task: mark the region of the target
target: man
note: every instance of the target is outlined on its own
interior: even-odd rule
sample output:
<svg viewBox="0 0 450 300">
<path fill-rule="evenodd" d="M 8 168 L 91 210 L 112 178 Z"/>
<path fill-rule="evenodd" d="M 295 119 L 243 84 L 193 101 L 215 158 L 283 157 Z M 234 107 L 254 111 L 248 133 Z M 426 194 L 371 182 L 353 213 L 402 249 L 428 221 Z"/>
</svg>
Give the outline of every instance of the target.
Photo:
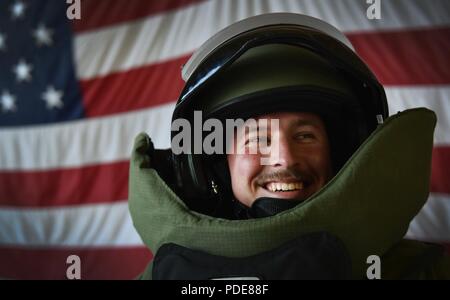
<svg viewBox="0 0 450 300">
<path fill-rule="evenodd" d="M 234 197 L 247 207 L 251 207 L 257 199 L 268 198 L 284 199 L 294 201 L 303 201 L 322 188 L 331 178 L 332 173 L 329 143 L 325 126 L 321 118 L 314 114 L 299 112 L 277 112 L 258 117 L 257 120 L 263 119 L 270 120 L 275 119 L 279 121 L 279 128 L 258 128 L 258 131 L 237 135 L 240 139 L 235 139 L 235 145 L 242 154 L 229 154 L 227 158 L 231 176 L 231 183 Z M 263 142 L 272 144 L 277 142 L 276 150 L 269 153 L 270 157 L 268 165 L 263 165 L 260 160 L 261 152 L 249 153 L 249 148 L 258 148 Z"/>
<path fill-rule="evenodd" d="M 291 14 L 269 14 L 255 17 L 233 24 L 210 39 L 195 53 L 182 70 L 186 83 L 173 114 L 172 151 L 154 150 L 149 137 L 142 133 L 136 140 L 130 171 L 130 209 L 135 226 L 146 244 L 156 255 L 142 277 L 157 279 L 203 279 L 224 278 L 295 279 L 397 278 L 428 278 L 443 277 L 450 266 L 439 247 L 402 239 L 412 219 L 427 199 L 433 130 L 435 125 L 435 114 L 425 109 L 416 109 L 389 118 L 384 90 L 372 73 L 354 52 L 350 43 L 343 34 L 327 23 L 306 16 Z M 225 150 L 207 154 L 194 151 L 178 151 L 179 135 L 178 120 L 185 120 L 195 128 L 200 113 L 209 120 L 219 120 L 221 125 L 237 119 L 246 122 L 226 130 L 224 137 L 214 138 L 214 146 L 225 144 Z M 212 140 L 207 132 L 193 132 L 191 137 L 198 142 L 186 148 L 192 150 Z M 382 261 L 369 270 L 367 263 L 374 255 Z M 252 120 L 258 125 L 245 126 Z"/>
</svg>

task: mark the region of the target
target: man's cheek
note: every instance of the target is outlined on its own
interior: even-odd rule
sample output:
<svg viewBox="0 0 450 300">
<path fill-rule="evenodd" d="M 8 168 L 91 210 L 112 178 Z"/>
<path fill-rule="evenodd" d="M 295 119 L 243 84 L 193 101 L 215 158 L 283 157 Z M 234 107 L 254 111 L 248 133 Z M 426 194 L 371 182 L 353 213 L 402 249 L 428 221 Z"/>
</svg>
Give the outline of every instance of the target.
<svg viewBox="0 0 450 300">
<path fill-rule="evenodd" d="M 258 155 L 242 155 L 239 160 L 238 162 L 238 166 L 242 174 L 246 174 L 253 175 L 259 171 L 262 167 L 260 163 L 260 160 Z"/>
</svg>

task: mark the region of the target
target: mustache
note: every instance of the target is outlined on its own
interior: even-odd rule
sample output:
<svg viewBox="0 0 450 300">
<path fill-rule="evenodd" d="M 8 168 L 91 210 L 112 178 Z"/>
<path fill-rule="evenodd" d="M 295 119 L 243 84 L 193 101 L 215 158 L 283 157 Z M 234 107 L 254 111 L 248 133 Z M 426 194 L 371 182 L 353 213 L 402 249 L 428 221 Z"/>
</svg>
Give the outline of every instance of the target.
<svg viewBox="0 0 450 300">
<path fill-rule="evenodd" d="M 269 172 L 260 174 L 256 179 L 256 183 L 259 185 L 263 185 L 268 182 L 273 181 L 293 180 L 306 182 L 310 180 L 309 179 L 306 175 L 299 171 L 295 169 L 292 169 L 289 168 L 274 172 Z"/>
</svg>

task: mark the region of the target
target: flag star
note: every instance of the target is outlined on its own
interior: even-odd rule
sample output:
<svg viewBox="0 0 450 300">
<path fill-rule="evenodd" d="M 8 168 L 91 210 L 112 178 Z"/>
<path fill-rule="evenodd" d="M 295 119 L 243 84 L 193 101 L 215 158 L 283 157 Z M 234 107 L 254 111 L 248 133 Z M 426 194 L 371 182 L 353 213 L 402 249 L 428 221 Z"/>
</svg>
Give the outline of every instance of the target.
<svg viewBox="0 0 450 300">
<path fill-rule="evenodd" d="M 12 18 L 15 19 L 23 17 L 26 7 L 26 5 L 21 1 L 16 1 L 10 8 L 12 14 Z"/>
<path fill-rule="evenodd" d="M 48 109 L 57 108 L 61 108 L 63 105 L 62 99 L 63 95 L 63 91 L 55 90 L 53 86 L 48 86 L 46 91 L 42 95 L 42 99 L 47 102 L 47 107 Z"/>
<path fill-rule="evenodd" d="M 0 51 L 2 50 L 6 50 L 6 35 L 1 33 L 0 34 Z"/>
<path fill-rule="evenodd" d="M 33 36 L 35 37 L 38 48 L 39 47 L 43 45 L 45 45 L 49 46 L 52 44 L 52 40 L 51 36 L 53 32 L 53 31 L 47 28 L 42 24 L 40 24 L 38 28 L 34 31 L 33 32 Z"/>
<path fill-rule="evenodd" d="M 13 71 L 16 75 L 16 79 L 20 82 L 25 81 L 30 81 L 31 79 L 31 72 L 32 68 L 33 68 L 31 64 L 27 64 L 22 58 L 17 65 L 13 67 Z"/>
<path fill-rule="evenodd" d="M 7 91 L 3 91 L 3 92 L 0 98 L 0 102 L 2 107 L 2 111 L 5 112 L 12 111 L 10 112 L 16 111 L 16 105 L 15 101 L 16 101 L 15 97 Z"/>
</svg>

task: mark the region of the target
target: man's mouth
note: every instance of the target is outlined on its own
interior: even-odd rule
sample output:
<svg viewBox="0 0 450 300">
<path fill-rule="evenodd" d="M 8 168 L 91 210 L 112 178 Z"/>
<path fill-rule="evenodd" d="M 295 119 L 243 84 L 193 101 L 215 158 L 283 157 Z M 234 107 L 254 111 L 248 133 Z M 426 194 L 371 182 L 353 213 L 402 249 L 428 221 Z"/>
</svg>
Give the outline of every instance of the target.
<svg viewBox="0 0 450 300">
<path fill-rule="evenodd" d="M 304 183 L 301 181 L 298 181 L 294 182 L 270 182 L 264 185 L 264 188 L 272 192 L 287 192 L 303 190 L 304 188 Z"/>
</svg>

